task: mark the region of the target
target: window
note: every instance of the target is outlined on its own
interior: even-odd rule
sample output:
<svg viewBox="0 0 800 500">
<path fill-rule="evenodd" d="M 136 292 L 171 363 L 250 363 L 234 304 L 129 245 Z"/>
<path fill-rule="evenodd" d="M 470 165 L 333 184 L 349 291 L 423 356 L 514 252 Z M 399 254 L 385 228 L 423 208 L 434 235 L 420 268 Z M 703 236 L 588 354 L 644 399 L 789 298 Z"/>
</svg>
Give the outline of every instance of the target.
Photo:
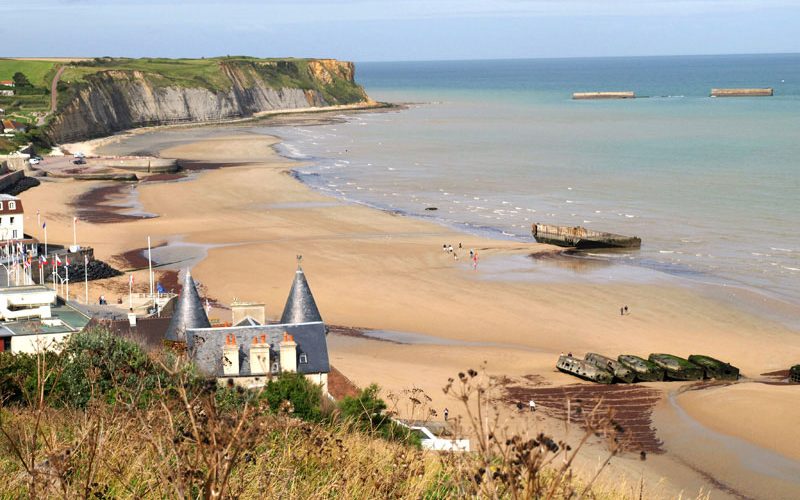
<svg viewBox="0 0 800 500">
<path fill-rule="evenodd" d="M 9 223 L 12 224 L 14 223 L 14 217 L 10 217 L 9 219 Z"/>
<path fill-rule="evenodd" d="M 12 239 L 17 239 L 18 237 L 18 232 L 17 230 L 13 230 L 12 233 Z"/>
<path fill-rule="evenodd" d="M 16 205 L 15 201 L 9 201 L 8 204 L 8 209 L 10 210 L 14 210 L 16 209 Z"/>
<path fill-rule="evenodd" d="M 299 359 L 299 363 L 302 364 L 306 364 L 308 363 L 308 359 L 307 355 L 303 353 L 304 354 L 300 354 Z"/>
<path fill-rule="evenodd" d="M 272 373 L 278 373 L 279 371 L 279 364 L 278 362 L 274 362 L 272 365 Z"/>
</svg>

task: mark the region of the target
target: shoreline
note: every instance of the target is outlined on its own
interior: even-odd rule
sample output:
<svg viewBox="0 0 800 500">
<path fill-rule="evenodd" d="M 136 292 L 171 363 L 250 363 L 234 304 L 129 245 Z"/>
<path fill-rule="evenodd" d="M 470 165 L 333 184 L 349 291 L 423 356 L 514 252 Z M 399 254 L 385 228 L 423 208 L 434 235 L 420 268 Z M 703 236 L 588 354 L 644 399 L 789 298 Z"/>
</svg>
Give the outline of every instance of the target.
<svg viewBox="0 0 800 500">
<path fill-rule="evenodd" d="M 746 371 L 780 369 L 789 349 L 800 349 L 800 342 L 792 332 L 772 322 L 763 322 L 688 289 L 655 283 L 550 283 L 476 279 L 494 260 L 548 250 L 545 246 L 480 238 L 411 217 L 400 217 L 360 205 L 340 203 L 285 174 L 298 165 L 274 154 L 274 139 L 253 134 L 202 138 L 165 149 L 163 155 L 238 164 L 220 169 L 203 171 L 185 181 L 142 183 L 137 189 L 143 210 L 159 214 L 156 224 L 143 219 L 111 224 L 87 223 L 79 229 L 79 241 L 89 241 L 101 258 L 142 247 L 147 235 L 153 237 L 153 246 L 176 240 L 206 253 L 192 271 L 208 294 L 228 303 L 233 296 L 267 303 L 270 318 L 281 312 L 295 264 L 294 256 L 301 252 L 306 273 L 326 323 L 422 334 L 453 341 L 450 345 L 407 345 L 338 336 L 328 337 L 331 362 L 359 387 L 376 381 L 387 391 L 399 394 L 410 386 L 423 388 L 436 408 L 456 404 L 440 394 L 445 381 L 459 371 L 488 362 L 490 374 L 524 380 L 524 376 L 535 375 L 554 388 L 572 384 L 577 380 L 554 371 L 553 362 L 559 351 L 656 352 L 665 348 L 685 356 L 695 349 L 735 360 L 747 353 Z M 43 207 L 52 241 L 71 239 L 70 214 L 63 214 L 63 202 L 103 183 L 60 181 L 23 194 L 26 207 Z M 666 477 L 669 491 L 694 490 L 707 484 L 660 454 L 650 464 L 640 465 L 638 457 L 622 457 L 616 464 L 638 482 L 641 467 L 647 467 L 646 482 L 654 488 Z M 443 242 L 456 243 L 461 240 L 469 247 L 484 248 L 477 275 L 464 260 L 456 261 L 440 249 Z M 621 319 L 616 312 L 623 301 L 632 305 L 633 315 Z M 564 423 L 537 419 L 537 426 L 559 430 Z M 126 278 L 107 281 L 106 286 L 120 288 Z M 763 349 L 765 345 L 786 345 L 781 351 Z M 230 313 L 216 307 L 212 313 L 224 318 Z M 590 471 L 594 455 L 592 451 L 584 464 Z M 514 412 L 504 404 L 499 410 L 505 415 Z M 469 345 L 489 340 L 497 345 Z M 145 284 L 141 271 L 135 282 Z"/>
<path fill-rule="evenodd" d="M 134 136 L 164 130 L 187 129 L 196 129 L 210 127 L 219 127 L 232 126 L 250 123 L 254 124 L 260 121 L 284 116 L 323 115 L 327 113 L 340 112 L 375 111 L 380 110 L 399 109 L 403 106 L 391 103 L 374 101 L 360 103 L 321 107 L 312 107 L 278 110 L 269 110 L 256 113 L 249 117 L 225 119 L 216 121 L 194 122 L 147 126 L 140 127 L 114 132 L 106 136 L 90 138 L 80 141 L 73 141 L 56 146 L 64 152 L 80 151 L 89 156 L 97 156 L 96 150 L 114 143 L 119 143 Z"/>
</svg>

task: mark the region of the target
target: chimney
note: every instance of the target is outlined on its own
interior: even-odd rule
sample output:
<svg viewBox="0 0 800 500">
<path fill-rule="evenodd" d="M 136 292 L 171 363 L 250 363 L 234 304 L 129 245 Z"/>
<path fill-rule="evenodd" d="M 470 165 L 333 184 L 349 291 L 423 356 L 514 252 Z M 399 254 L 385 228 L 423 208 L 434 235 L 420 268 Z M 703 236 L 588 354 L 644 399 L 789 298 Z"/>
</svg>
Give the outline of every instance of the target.
<svg viewBox="0 0 800 500">
<path fill-rule="evenodd" d="M 223 374 L 226 376 L 239 376 L 239 348 L 236 343 L 236 339 L 233 333 L 225 336 L 225 344 L 223 348 Z"/>
<path fill-rule="evenodd" d="M 249 353 L 250 359 L 250 375 L 262 375 L 270 373 L 270 347 L 266 340 L 266 335 L 262 335 L 260 341 L 258 336 L 254 336 L 252 342 Z"/>
<path fill-rule="evenodd" d="M 297 372 L 297 360 L 296 349 L 297 345 L 294 341 L 293 336 L 289 335 L 287 331 L 284 334 L 283 340 L 280 344 L 280 360 L 281 370 L 284 372 Z"/>
<path fill-rule="evenodd" d="M 240 302 L 235 300 L 231 305 L 232 319 L 232 324 L 236 325 L 248 317 L 250 317 L 258 323 L 262 325 L 266 323 L 266 309 L 263 303 Z"/>
</svg>

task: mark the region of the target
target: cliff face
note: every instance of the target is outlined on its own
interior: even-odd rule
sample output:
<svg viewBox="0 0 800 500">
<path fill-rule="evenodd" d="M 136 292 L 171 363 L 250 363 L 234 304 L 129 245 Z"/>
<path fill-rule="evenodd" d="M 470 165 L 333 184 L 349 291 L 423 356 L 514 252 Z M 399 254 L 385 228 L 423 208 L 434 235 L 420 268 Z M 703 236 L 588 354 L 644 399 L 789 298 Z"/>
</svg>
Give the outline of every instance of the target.
<svg viewBox="0 0 800 500">
<path fill-rule="evenodd" d="M 187 84 L 185 76 L 178 83 L 168 75 L 155 72 L 123 69 L 111 69 L 96 71 L 71 89 L 70 96 L 53 117 L 48 127 L 48 134 L 53 141 L 60 143 L 105 135 L 135 127 L 186 122 L 203 122 L 251 116 L 257 112 L 371 102 L 365 92 L 354 80 L 354 67 L 352 63 L 332 60 L 292 60 L 280 61 L 247 59 L 230 62 L 219 60 L 220 80 L 226 83 L 212 85 L 198 76 L 197 81 Z"/>
</svg>

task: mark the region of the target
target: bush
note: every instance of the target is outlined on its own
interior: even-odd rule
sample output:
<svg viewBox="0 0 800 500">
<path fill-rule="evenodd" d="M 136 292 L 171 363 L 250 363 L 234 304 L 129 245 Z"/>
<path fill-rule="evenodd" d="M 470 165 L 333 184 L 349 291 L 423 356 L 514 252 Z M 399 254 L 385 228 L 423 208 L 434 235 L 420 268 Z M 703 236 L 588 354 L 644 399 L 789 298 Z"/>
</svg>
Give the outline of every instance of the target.
<svg viewBox="0 0 800 500">
<path fill-rule="evenodd" d="M 132 341 L 115 335 L 103 329 L 95 329 L 73 334 L 66 342 L 60 355 L 61 380 L 57 388 L 56 400 L 60 400 L 62 404 L 84 408 L 93 396 L 111 403 L 118 397 L 130 403 L 145 404 L 152 398 L 154 390 L 160 386 L 168 386 L 171 378 L 162 368 L 153 362 L 139 345 Z"/>
<path fill-rule="evenodd" d="M 290 372 L 283 373 L 276 378 L 268 382 L 263 393 L 265 398 L 273 412 L 287 410 L 295 416 L 307 421 L 319 421 L 322 415 L 321 410 L 321 402 L 322 396 L 320 387 L 308 381 L 303 374 Z"/>
<path fill-rule="evenodd" d="M 387 411 L 387 405 L 378 395 L 380 389 L 378 385 L 372 383 L 370 386 L 362 390 L 357 397 L 346 396 L 340 403 L 339 407 L 342 417 L 353 422 L 356 427 L 366 432 L 374 433 L 388 440 L 401 441 L 416 445 L 419 445 L 419 438 L 413 434 L 410 430 L 391 419 L 391 413 Z"/>
</svg>

